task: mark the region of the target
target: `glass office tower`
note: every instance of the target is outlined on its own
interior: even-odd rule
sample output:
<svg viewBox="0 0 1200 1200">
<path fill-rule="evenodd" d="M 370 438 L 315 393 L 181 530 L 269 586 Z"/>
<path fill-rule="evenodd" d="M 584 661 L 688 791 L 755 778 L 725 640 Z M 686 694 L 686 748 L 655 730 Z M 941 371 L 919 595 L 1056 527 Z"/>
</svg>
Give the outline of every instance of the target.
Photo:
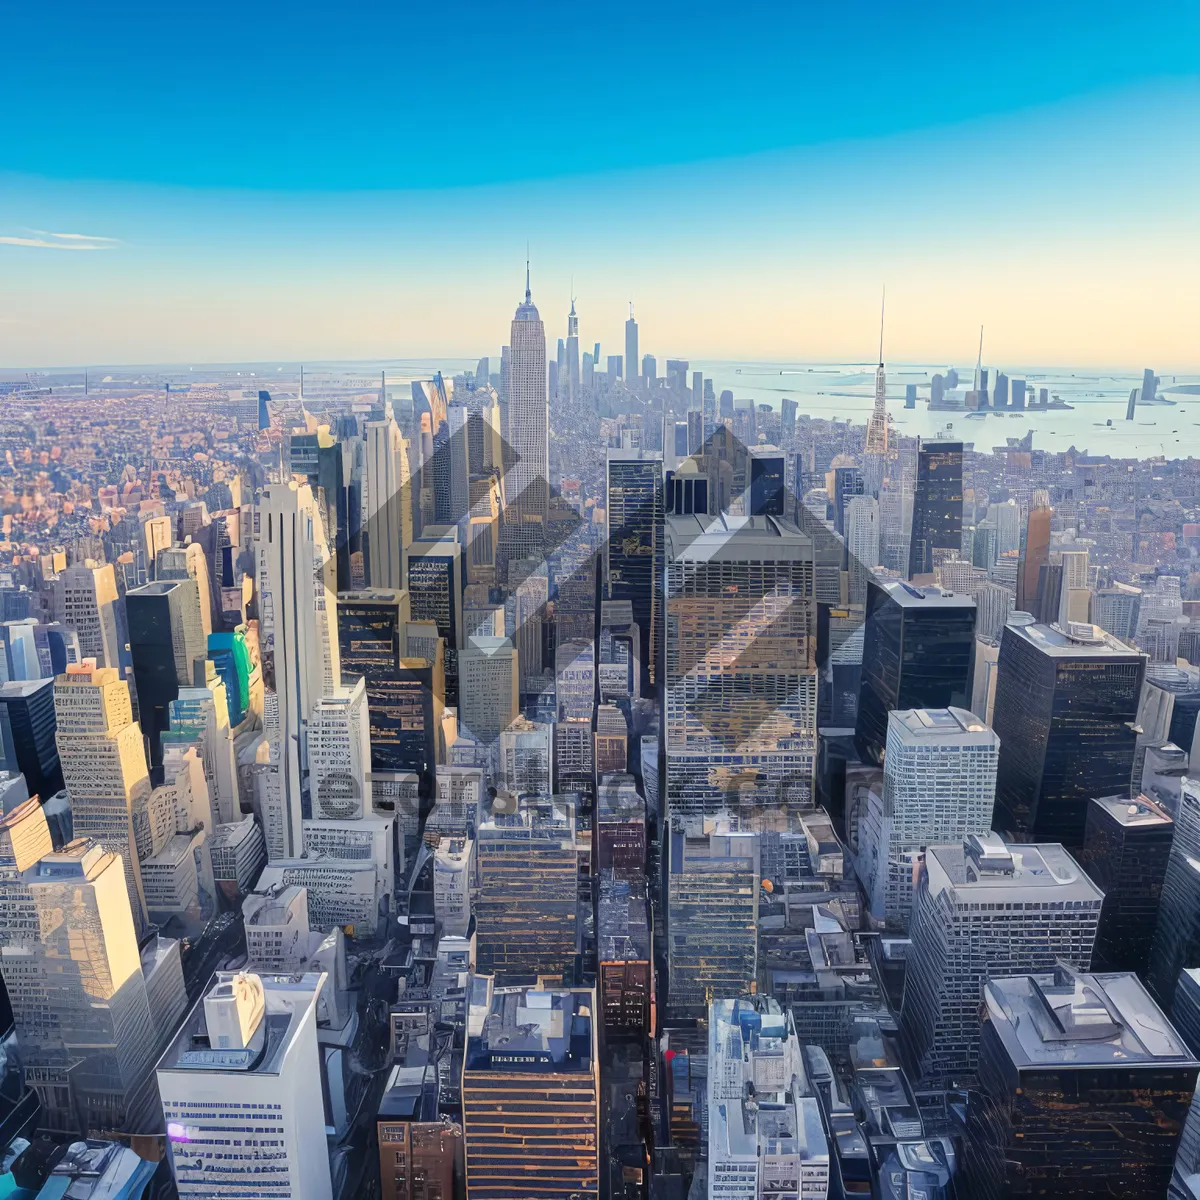
<svg viewBox="0 0 1200 1200">
<path fill-rule="evenodd" d="M 916 588 L 903 582 L 872 579 L 868 584 L 861 687 L 855 734 L 856 748 L 865 762 L 881 763 L 886 744 L 889 714 L 892 710 L 966 708 L 970 705 L 969 679 L 974 648 L 976 605 L 970 597 L 933 588 Z"/>
<path fill-rule="evenodd" d="M 1057 841 L 1075 850 L 1083 846 L 1089 801 L 1098 796 L 1129 795 L 1136 740 L 1134 728 L 1147 658 L 1093 625 L 1070 623 L 1066 631 L 1055 625 L 1006 625 L 1001 639 L 993 727 L 1001 742 L 997 784 L 996 828 L 1035 841 Z"/>
</svg>

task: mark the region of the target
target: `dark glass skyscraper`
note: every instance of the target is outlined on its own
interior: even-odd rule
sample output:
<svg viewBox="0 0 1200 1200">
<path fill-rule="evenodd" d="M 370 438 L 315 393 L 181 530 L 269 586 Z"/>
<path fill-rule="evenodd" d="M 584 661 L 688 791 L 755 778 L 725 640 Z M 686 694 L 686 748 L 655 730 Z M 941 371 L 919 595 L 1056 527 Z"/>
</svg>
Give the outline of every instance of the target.
<svg viewBox="0 0 1200 1200">
<path fill-rule="evenodd" d="M 126 598 L 130 646 L 138 704 L 139 722 L 149 745 L 149 762 L 152 772 L 162 765 L 161 735 L 169 726 L 168 705 L 178 697 L 179 687 L 193 684 L 193 662 L 206 656 L 207 648 L 201 621 L 197 585 L 191 578 L 150 583 L 127 593 Z"/>
<path fill-rule="evenodd" d="M 402 659 L 400 652 L 405 613 L 400 594 L 380 589 L 344 593 L 338 596 L 338 633 L 343 683 L 351 684 L 358 675 L 365 679 L 370 725 L 371 763 L 372 771 L 409 771 L 421 774 L 429 786 L 436 761 L 436 733 L 443 698 L 435 694 L 434 669 L 420 660 Z"/>
<path fill-rule="evenodd" d="M 1129 795 L 1136 736 L 1133 729 L 1145 670 L 1145 656 L 1104 633 L 1098 626 L 1071 624 L 1069 633 L 1045 624 L 1009 625 L 1004 628 L 1000 648 L 993 726 L 1001 741 L 997 783 L 996 828 L 1027 840 L 1061 842 L 1073 850 L 1082 847 L 1089 802 L 1095 797 Z"/>
<path fill-rule="evenodd" d="M 1165 1195 L 1200 1064 L 1133 974 L 1081 974 L 1060 966 L 1053 974 L 992 979 L 985 985 L 978 1090 L 971 1092 L 967 1112 L 966 1172 L 958 1193 L 976 1200 L 1006 1200 L 1010 1197 L 1155 1197 Z"/>
<path fill-rule="evenodd" d="M 1149 963 L 1151 935 L 1157 921 L 1161 893 L 1174 833 L 1174 823 L 1167 812 L 1147 797 L 1114 796 L 1094 799 L 1088 804 L 1083 849 L 1077 859 L 1105 896 L 1093 951 L 1092 968 L 1098 971 L 1132 971 L 1145 978 Z"/>
<path fill-rule="evenodd" d="M 856 745 L 864 761 L 880 763 L 886 742 L 888 714 L 893 709 L 967 707 L 970 702 L 969 679 L 973 654 L 976 606 L 969 596 L 944 592 L 937 588 L 916 588 L 901 582 L 871 579 L 868 584 L 861 687 L 855 735 Z"/>
<path fill-rule="evenodd" d="M 606 578 L 607 596 L 613 600 L 628 600 L 632 606 L 634 620 L 641 632 L 642 691 L 649 696 L 660 677 L 662 654 L 662 587 L 664 556 L 664 491 L 663 464 L 659 456 L 639 451 L 609 451 L 607 467 L 607 513 Z"/>
<path fill-rule="evenodd" d="M 26 681 L 11 681 L 0 685 L 0 769 L 23 773 L 30 795 L 38 796 L 44 801 L 64 787 L 56 741 L 56 725 L 53 679 Z"/>
<path fill-rule="evenodd" d="M 957 556 L 961 548 L 963 495 L 963 447 L 961 442 L 936 440 L 919 443 L 909 562 L 909 578 L 932 573 L 941 550 Z"/>
</svg>

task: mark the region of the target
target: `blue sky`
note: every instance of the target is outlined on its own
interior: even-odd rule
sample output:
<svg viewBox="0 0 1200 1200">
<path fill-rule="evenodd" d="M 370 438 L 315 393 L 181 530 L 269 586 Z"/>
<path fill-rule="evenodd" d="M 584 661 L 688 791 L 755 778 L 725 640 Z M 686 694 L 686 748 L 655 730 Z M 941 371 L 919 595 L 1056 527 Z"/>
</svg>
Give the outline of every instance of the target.
<svg viewBox="0 0 1200 1200">
<path fill-rule="evenodd" d="M 965 330 L 985 319 L 1004 348 L 1023 361 L 1170 359 L 1182 369 L 1197 327 L 1195 202 L 1200 144 L 1200 7 L 1192 3 L 791 4 L 298 4 L 26 3 L 6 8 L 5 104 L 17 118 L 0 121 L 0 270 L 20 290 L 0 294 L 0 364 L 495 353 L 516 297 L 526 239 L 551 334 L 559 334 L 572 274 L 585 305 L 584 336 L 615 342 L 627 298 L 634 297 L 650 348 L 700 357 L 842 357 L 863 343 L 884 277 L 895 300 L 897 355 L 961 357 Z"/>
</svg>

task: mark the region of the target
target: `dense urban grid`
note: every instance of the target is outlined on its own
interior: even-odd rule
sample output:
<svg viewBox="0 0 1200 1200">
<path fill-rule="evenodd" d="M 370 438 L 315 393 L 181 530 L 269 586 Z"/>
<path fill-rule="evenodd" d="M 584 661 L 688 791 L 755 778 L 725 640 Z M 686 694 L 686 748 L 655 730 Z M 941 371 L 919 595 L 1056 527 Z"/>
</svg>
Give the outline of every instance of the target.
<svg viewBox="0 0 1200 1200">
<path fill-rule="evenodd" d="M 469 372 L 389 381 L 353 371 L 272 372 L 268 386 L 235 369 L 42 375 L 0 386 L 0 1023 L 8 1030 L 0 1109 L 0 1194 L 17 1196 L 459 1200 L 782 1200 L 1200 1195 L 1200 784 L 1188 779 L 1200 728 L 1200 462 L 1041 450 L 1032 431 L 988 448 L 963 439 L 968 415 L 1061 406 L 1047 389 L 982 365 L 907 385 L 902 403 L 962 418 L 931 440 L 901 434 L 880 360 L 869 422 L 820 418 L 721 389 L 686 361 L 643 355 L 632 307 L 619 354 L 582 347 L 574 302 L 556 341 L 534 303 L 528 277 L 505 347 Z M 1149 369 L 1128 410 L 1169 401 Z"/>
</svg>

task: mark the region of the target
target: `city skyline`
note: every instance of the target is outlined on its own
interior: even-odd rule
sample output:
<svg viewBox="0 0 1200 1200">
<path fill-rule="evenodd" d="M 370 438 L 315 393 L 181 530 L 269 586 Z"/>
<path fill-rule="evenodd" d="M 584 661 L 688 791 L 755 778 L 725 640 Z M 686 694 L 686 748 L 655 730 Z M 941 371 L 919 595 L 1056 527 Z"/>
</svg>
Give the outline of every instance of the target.
<svg viewBox="0 0 1200 1200">
<path fill-rule="evenodd" d="M 870 362 L 875 354 L 879 286 L 888 284 L 888 361 L 972 360 L 980 323 L 987 327 L 986 351 L 1010 363 L 1200 371 L 1193 339 L 1200 246 L 1189 202 L 1200 174 L 1200 59 L 1194 12 L 1173 3 L 1142 14 L 1080 12 L 1073 2 L 1037 16 L 1023 6 L 973 18 L 943 6 L 902 20 L 874 4 L 851 42 L 845 16 L 774 15 L 763 26 L 796 38 L 794 62 L 774 40 L 647 13 L 648 67 L 628 84 L 629 48 L 618 46 L 607 70 L 580 53 L 574 68 L 543 54 L 537 72 L 486 69 L 523 35 L 522 62 L 547 38 L 535 12 L 504 33 L 486 13 L 472 13 L 453 34 L 481 58 L 456 57 L 455 83 L 429 97 L 402 85 L 383 96 L 367 71 L 350 101 L 319 85 L 321 113 L 302 87 L 255 109 L 263 85 L 251 65 L 198 59 L 208 42 L 168 41 L 172 23 L 150 24 L 120 43 L 90 21 L 64 32 L 50 68 L 63 85 L 0 143 L 0 262 L 11 287 L 0 305 L 0 367 L 473 356 L 504 343 L 504 313 L 518 300 L 525 245 L 531 244 L 534 292 L 553 346 L 576 295 L 583 342 L 620 346 L 629 299 L 634 301 L 644 349 L 698 359 Z M 152 58 L 167 46 L 176 71 L 211 70 L 246 100 L 243 121 L 207 87 L 200 107 Z M 651 63 L 660 44 L 751 85 L 730 88 Z M 100 134 L 83 145 L 62 107 L 90 83 Z M 279 52 L 297 51 L 296 79 L 316 71 L 316 29 L 278 31 Z M 159 104 L 128 115 L 140 81 L 159 83 Z M 437 39 L 444 18 L 422 14 L 413 30 Z M 353 33 L 334 29 L 334 48 L 364 50 Z M 89 36 L 110 55 L 105 70 L 84 50 Z M 39 50 L 14 68 L 13 86 L 42 57 Z M 251 13 L 246 38 L 267 37 Z M 514 124 L 536 96 L 537 118 Z"/>
</svg>

